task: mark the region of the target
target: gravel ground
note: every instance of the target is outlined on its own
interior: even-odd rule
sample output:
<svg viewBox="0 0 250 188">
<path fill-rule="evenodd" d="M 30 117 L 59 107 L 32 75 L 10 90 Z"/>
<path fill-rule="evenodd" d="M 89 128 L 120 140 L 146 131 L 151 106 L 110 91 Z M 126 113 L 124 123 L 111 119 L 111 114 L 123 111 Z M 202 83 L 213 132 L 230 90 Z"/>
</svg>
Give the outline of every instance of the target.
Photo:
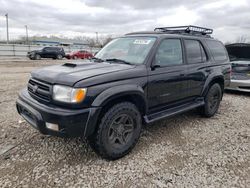
<svg viewBox="0 0 250 188">
<path fill-rule="evenodd" d="M 209 119 L 201 118 L 195 110 L 145 127 L 138 144 L 130 154 L 117 161 L 106 161 L 97 156 L 86 143 L 79 139 L 65 139 L 42 135 L 25 122 L 17 113 L 15 107 L 15 102 L 18 93 L 26 84 L 29 77 L 29 72 L 41 66 L 65 62 L 66 60 L 59 61 L 53 60 L 30 61 L 23 59 L 5 59 L 0 61 L 0 169 L 0 187 L 249 187 L 250 181 L 250 95 L 239 93 L 226 93 L 224 97 L 217 115 Z"/>
</svg>

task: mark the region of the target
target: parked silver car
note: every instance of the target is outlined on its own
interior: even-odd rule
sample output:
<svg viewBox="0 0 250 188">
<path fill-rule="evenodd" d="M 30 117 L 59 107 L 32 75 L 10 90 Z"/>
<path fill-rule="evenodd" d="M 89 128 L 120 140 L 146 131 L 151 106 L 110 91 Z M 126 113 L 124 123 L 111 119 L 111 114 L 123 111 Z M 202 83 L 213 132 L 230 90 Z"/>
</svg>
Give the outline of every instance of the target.
<svg viewBox="0 0 250 188">
<path fill-rule="evenodd" d="M 250 92 L 250 44 L 236 43 L 238 44 L 234 44 L 228 45 L 226 46 L 230 59 L 232 66 L 231 82 L 230 86 L 225 89 L 232 90 L 234 90 L 246 92 Z"/>
</svg>

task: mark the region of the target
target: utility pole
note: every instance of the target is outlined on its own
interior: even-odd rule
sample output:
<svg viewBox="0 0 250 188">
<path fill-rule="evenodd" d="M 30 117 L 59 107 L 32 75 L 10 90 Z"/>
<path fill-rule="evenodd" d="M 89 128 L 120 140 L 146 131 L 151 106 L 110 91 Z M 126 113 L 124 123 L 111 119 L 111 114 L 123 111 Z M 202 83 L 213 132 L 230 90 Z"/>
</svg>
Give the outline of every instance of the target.
<svg viewBox="0 0 250 188">
<path fill-rule="evenodd" d="M 26 43 L 28 44 L 29 39 L 28 38 L 28 27 L 29 26 L 25 25 L 26 31 Z"/>
<path fill-rule="evenodd" d="M 6 23 L 7 33 L 7 44 L 9 44 L 9 34 L 8 21 L 8 13 L 5 14 L 6 19 Z"/>
<path fill-rule="evenodd" d="M 96 32 L 96 44 L 98 44 L 98 32 Z"/>
</svg>

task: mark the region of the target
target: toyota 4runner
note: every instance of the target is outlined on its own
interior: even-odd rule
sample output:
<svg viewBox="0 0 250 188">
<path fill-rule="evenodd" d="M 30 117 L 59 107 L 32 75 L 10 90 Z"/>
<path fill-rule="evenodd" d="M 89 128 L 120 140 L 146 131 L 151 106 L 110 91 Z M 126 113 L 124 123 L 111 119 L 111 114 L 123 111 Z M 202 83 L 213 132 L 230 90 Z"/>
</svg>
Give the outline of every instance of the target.
<svg viewBox="0 0 250 188">
<path fill-rule="evenodd" d="M 229 86 L 231 68 L 228 55 L 223 44 L 210 36 L 213 30 L 194 26 L 185 26 L 181 27 L 171 27 L 157 28 L 151 32 L 139 32 L 127 34 L 110 42 L 91 59 L 83 63 L 69 63 L 41 68 L 32 72 L 27 88 L 20 92 L 16 103 L 19 114 L 30 124 L 44 134 L 65 137 L 86 137 L 94 151 L 104 158 L 112 160 L 122 157 L 132 150 L 138 141 L 143 123 L 148 124 L 198 107 L 200 113 L 206 117 L 211 117 L 217 112 L 223 95 L 224 87 Z"/>
</svg>

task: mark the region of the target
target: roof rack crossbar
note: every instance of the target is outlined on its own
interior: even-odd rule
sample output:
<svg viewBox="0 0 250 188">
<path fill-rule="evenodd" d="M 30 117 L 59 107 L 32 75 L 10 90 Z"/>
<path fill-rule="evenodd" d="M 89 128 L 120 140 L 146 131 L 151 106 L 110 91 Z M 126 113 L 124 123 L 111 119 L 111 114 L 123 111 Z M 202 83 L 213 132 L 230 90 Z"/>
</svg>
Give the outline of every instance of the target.
<svg viewBox="0 0 250 188">
<path fill-rule="evenodd" d="M 163 27 L 155 28 L 154 31 L 170 33 L 171 34 L 182 34 L 199 35 L 204 35 L 208 36 L 213 33 L 213 29 L 206 28 L 197 26 L 189 25 L 190 26 L 185 26 L 169 27 Z"/>
</svg>

